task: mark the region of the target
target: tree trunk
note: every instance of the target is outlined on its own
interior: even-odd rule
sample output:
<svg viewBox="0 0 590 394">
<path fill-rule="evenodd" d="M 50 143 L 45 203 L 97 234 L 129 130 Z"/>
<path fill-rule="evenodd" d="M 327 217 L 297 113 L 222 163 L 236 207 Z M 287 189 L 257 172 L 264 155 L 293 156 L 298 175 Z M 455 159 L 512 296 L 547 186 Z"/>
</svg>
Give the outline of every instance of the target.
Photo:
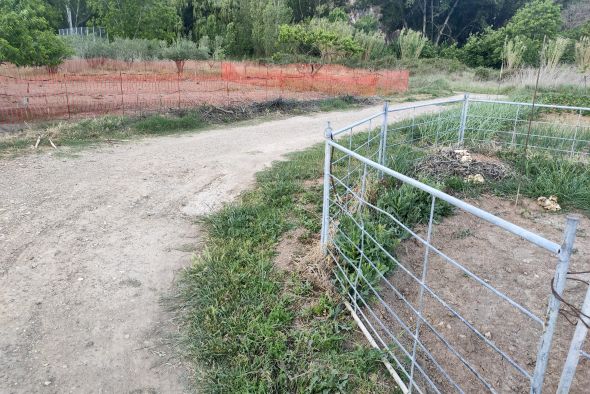
<svg viewBox="0 0 590 394">
<path fill-rule="evenodd" d="M 441 28 L 439 29 L 435 43 L 435 45 L 438 45 L 444 31 L 448 25 L 449 20 L 457 5 L 459 1 L 460 0 L 455 0 L 454 4 L 453 5 L 449 11 Z"/>
<path fill-rule="evenodd" d="M 186 61 L 184 60 L 175 60 L 175 62 L 177 69 L 178 74 L 182 74 L 183 72 L 184 66 Z"/>
<path fill-rule="evenodd" d="M 427 37 L 426 32 L 427 14 L 427 0 L 423 0 L 422 4 L 423 18 L 422 33 L 424 37 Z"/>
<path fill-rule="evenodd" d="M 434 39 L 434 24 L 433 19 L 434 21 L 433 10 L 434 9 L 433 2 L 435 0 L 431 0 L 430 3 L 430 25 L 431 23 L 430 30 L 430 38 L 432 42 Z"/>
</svg>

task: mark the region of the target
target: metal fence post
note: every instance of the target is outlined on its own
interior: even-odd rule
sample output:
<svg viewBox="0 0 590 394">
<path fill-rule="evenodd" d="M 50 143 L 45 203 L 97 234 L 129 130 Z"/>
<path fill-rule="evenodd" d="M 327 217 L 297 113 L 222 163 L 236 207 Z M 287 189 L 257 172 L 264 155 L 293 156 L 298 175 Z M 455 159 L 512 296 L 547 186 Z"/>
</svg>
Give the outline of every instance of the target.
<svg viewBox="0 0 590 394">
<path fill-rule="evenodd" d="M 541 394 L 549 353 L 551 346 L 557 320 L 561 301 L 552 293 L 549 300 L 544 327 L 544 331 L 539 344 L 535 367 L 532 378 L 530 393 L 534 394 Z M 564 289 L 571 256 L 576 235 L 576 230 L 579 220 L 577 216 L 568 215 L 566 225 L 564 232 L 564 240 L 559 251 L 557 268 L 552 283 L 553 289 L 557 294 L 561 295 Z"/>
<path fill-rule="evenodd" d="M 469 95 L 467 92 L 464 96 L 462 109 L 461 116 L 459 131 L 458 143 L 461 147 L 462 146 L 464 142 L 464 134 L 466 126 L 467 120 L 468 111 L 469 103 Z"/>
<path fill-rule="evenodd" d="M 321 248 L 324 255 L 327 255 L 328 251 L 327 246 L 328 242 L 329 224 L 329 200 L 330 188 L 331 166 L 331 147 L 328 142 L 332 139 L 332 133 L 333 131 L 329 121 L 324 133 L 325 139 L 325 149 L 324 172 L 323 195 L 322 220 L 321 241 Z"/>
<path fill-rule="evenodd" d="M 570 157 L 573 157 L 575 151 L 576 141 L 577 136 L 580 125 L 581 118 L 582 114 L 582 112 L 583 111 L 579 110 L 575 132 L 572 140 L 572 144 L 571 148 Z"/>
<path fill-rule="evenodd" d="M 388 122 L 388 102 L 385 102 L 383 108 L 383 121 L 380 134 L 379 156 L 379 164 L 384 165 L 382 166 L 387 166 L 387 161 L 386 157 L 387 149 L 387 144 Z M 383 173 L 381 173 L 381 177 L 383 177 Z"/>
<path fill-rule="evenodd" d="M 557 391 L 558 394 L 565 394 L 569 393 L 572 381 L 576 371 L 580 356 L 580 351 L 584 343 L 590 324 L 590 297 L 590 287 L 588 287 L 584 301 L 581 310 L 581 314 L 577 323 L 568 354 L 559 383 Z"/>
<path fill-rule="evenodd" d="M 518 104 L 516 112 L 515 117 L 512 134 L 511 143 L 511 145 L 513 148 L 516 142 L 516 132 L 519 114 L 521 106 L 519 105 Z"/>
</svg>

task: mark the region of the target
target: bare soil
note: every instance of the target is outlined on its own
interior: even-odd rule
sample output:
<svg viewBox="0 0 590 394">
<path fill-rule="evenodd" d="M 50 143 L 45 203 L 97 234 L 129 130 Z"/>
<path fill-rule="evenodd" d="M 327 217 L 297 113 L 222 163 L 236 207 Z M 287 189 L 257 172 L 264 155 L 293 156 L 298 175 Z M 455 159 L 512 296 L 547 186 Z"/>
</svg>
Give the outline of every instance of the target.
<svg viewBox="0 0 590 394">
<path fill-rule="evenodd" d="M 380 106 L 343 112 L 324 113 L 188 135 L 154 138 L 117 145 L 104 145 L 79 151 L 64 149 L 0 160 L 0 393 L 178 393 L 196 389 L 188 385 L 195 372 L 182 362 L 179 350 L 175 348 L 180 330 L 161 302 L 162 297 L 172 293 L 177 273 L 190 263 L 193 252 L 201 243 L 200 229 L 195 219 L 216 209 L 252 184 L 255 173 L 292 151 L 305 148 L 321 141 L 326 123 L 330 119 L 336 128 L 378 112 Z"/>
<path fill-rule="evenodd" d="M 543 319 L 545 313 L 557 260 L 556 256 L 463 211 L 458 211 L 434 227 L 432 237 L 434 246 L 494 287 Z M 495 345 L 532 374 L 542 327 L 498 297 L 435 253 L 430 253 L 426 283 L 436 293 Z M 498 392 L 524 393 L 529 391 L 529 382 L 454 315 L 428 294 L 424 299 L 424 314 L 427 321 Z M 484 196 L 469 202 L 504 219 L 537 233 L 560 244 L 567 215 L 562 213 L 554 214 L 546 212 L 532 200 L 524 199 L 515 207 L 514 201 L 491 196 Z M 483 386 L 459 359 L 437 338 L 432 330 L 423 324 L 420 331 L 421 341 L 454 381 L 467 392 L 474 393 L 485 391 Z M 574 329 L 561 315 L 557 327 L 544 387 L 544 392 L 555 392 Z M 581 215 L 570 271 L 590 271 L 590 219 Z M 424 246 L 413 238 L 401 244 L 398 260 L 417 277 L 421 276 L 424 257 Z M 419 303 L 419 287 L 411 277 L 398 266 L 388 279 L 417 310 Z M 384 283 L 382 297 L 398 314 L 408 327 L 415 331 L 416 318 L 407 305 Z M 444 392 L 455 391 L 432 361 L 419 349 L 417 353 L 419 362 Z M 590 362 L 581 359 L 572 392 L 585 393 L 590 385 Z M 582 283 L 568 280 L 564 298 L 579 306 L 588 287 Z M 385 321 L 388 329 L 395 333 L 402 333 L 402 327 L 382 305 L 377 308 L 377 315 Z M 411 349 L 411 339 L 401 334 L 402 342 Z M 590 274 L 575 276 L 589 281 Z M 424 237 L 426 231 L 423 227 L 417 231 Z M 428 385 L 416 374 L 423 387 Z"/>
</svg>

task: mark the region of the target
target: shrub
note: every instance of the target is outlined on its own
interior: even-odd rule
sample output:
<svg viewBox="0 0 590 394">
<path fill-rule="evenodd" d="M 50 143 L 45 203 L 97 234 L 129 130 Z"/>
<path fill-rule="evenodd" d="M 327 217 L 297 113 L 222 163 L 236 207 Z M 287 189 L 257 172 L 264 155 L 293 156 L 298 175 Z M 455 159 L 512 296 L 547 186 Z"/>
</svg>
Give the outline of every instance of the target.
<svg viewBox="0 0 590 394">
<path fill-rule="evenodd" d="M 503 43 L 505 39 L 503 32 L 496 30 L 488 27 L 480 34 L 470 36 L 465 44 L 461 49 L 459 53 L 459 59 L 469 66 L 474 67 L 480 66 L 498 68 L 502 65 L 502 53 Z"/>
<path fill-rule="evenodd" d="M 366 62 L 372 60 L 381 58 L 387 54 L 388 47 L 385 41 L 385 37 L 383 33 L 377 32 L 370 33 L 366 33 L 362 31 L 357 31 L 354 36 L 354 38 L 359 44 L 363 49 L 363 53 L 361 55 L 361 59 Z"/>
<path fill-rule="evenodd" d="M 439 46 L 439 57 L 441 57 L 447 59 L 457 59 L 457 60 L 461 59 L 462 55 L 462 49 L 458 48 L 457 44 L 455 43 L 454 43 L 450 45 L 444 45 Z"/>
<path fill-rule="evenodd" d="M 508 40 L 506 37 L 503 54 L 503 66 L 504 70 L 509 71 L 513 70 L 521 65 L 523 60 L 523 56 L 526 50 L 526 47 L 522 40 L 518 37 L 513 38 L 515 39 Z"/>
<path fill-rule="evenodd" d="M 479 66 L 481 67 L 477 67 L 474 71 L 474 74 L 476 78 L 483 81 L 487 81 L 493 79 L 494 70 L 489 68 L 483 67 Z"/>
<path fill-rule="evenodd" d="M 363 49 L 354 38 L 354 29 L 346 23 L 340 22 L 331 22 L 326 19 L 319 19 L 315 18 L 307 23 L 294 25 L 281 25 L 279 31 L 279 42 L 290 52 L 308 57 L 317 57 L 321 63 L 328 63 L 340 60 L 349 56 L 354 56 L 362 53 Z"/>
<path fill-rule="evenodd" d="M 540 57 L 540 65 L 550 70 L 554 70 L 559 64 L 561 59 L 564 54 L 567 47 L 569 43 L 568 39 L 562 37 L 558 37 L 554 40 L 544 40 L 541 50 Z"/>
<path fill-rule="evenodd" d="M 419 32 L 409 29 L 403 28 L 398 39 L 398 42 L 400 50 L 400 57 L 403 59 L 415 59 L 419 58 L 423 49 L 427 42 L 427 39 Z"/>
<path fill-rule="evenodd" d="M 117 38 L 111 43 L 107 39 L 93 36 L 70 36 L 66 39 L 73 47 L 77 56 L 87 60 L 91 67 L 95 67 L 104 64 L 105 59 L 116 59 L 128 62 L 132 62 L 136 60 L 151 60 L 159 58 L 162 50 L 166 45 L 164 41 L 157 40 L 137 39 L 125 39 Z"/>
<path fill-rule="evenodd" d="M 74 53 L 73 49 L 67 45 L 65 41 L 50 32 L 42 32 L 37 35 L 37 54 L 38 58 L 34 65 L 45 66 L 49 73 L 55 73 L 58 67 L 63 61 Z"/>
<path fill-rule="evenodd" d="M 582 37 L 575 45 L 575 58 L 576 64 L 580 71 L 584 73 L 588 72 L 590 69 L 590 37 Z"/>
<path fill-rule="evenodd" d="M 354 24 L 354 27 L 358 30 L 368 33 L 377 32 L 379 29 L 379 23 L 378 19 L 371 15 L 364 15 L 357 20 Z"/>
<path fill-rule="evenodd" d="M 211 49 L 210 48 L 210 40 L 209 36 L 204 36 L 200 38 L 198 42 L 198 49 L 209 54 L 210 54 Z"/>
<path fill-rule="evenodd" d="M 59 64 L 74 52 L 59 36 L 53 34 L 47 21 L 44 17 L 45 9 L 43 5 L 33 7 L 24 2 L 16 7 L 11 7 L 10 2 L 0 2 L 0 63 L 9 62 L 19 67 L 24 66 L 46 66 L 50 72 L 54 72 Z"/>
<path fill-rule="evenodd" d="M 114 55 L 116 59 L 131 63 L 132 62 L 139 59 L 142 59 L 148 51 L 147 46 L 147 40 L 139 39 L 117 38 L 110 44 Z"/>
<path fill-rule="evenodd" d="M 216 60 L 221 60 L 225 59 L 225 55 L 224 40 L 222 36 L 216 36 L 215 39 L 213 49 L 213 59 Z"/>
<path fill-rule="evenodd" d="M 179 75 L 183 71 L 186 60 L 203 60 L 208 58 L 208 54 L 199 48 L 196 43 L 187 39 L 180 39 L 162 51 L 162 57 L 166 59 L 174 61 L 176 64 Z"/>
</svg>

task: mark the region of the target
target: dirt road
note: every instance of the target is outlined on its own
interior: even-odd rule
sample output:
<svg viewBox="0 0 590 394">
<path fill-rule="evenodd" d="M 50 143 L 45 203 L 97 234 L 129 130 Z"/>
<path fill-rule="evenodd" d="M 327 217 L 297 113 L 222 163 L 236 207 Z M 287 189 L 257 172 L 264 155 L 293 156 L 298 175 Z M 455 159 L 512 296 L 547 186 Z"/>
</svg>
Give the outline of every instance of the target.
<svg viewBox="0 0 590 394">
<path fill-rule="evenodd" d="M 190 375 L 171 345 L 177 329 L 159 300 L 169 292 L 179 270 L 188 265 L 200 239 L 199 228 L 194 222 L 195 217 L 212 211 L 252 184 L 254 174 L 289 152 L 305 148 L 322 140 L 322 131 L 328 119 L 338 127 L 378 112 L 379 106 L 343 112 L 323 113 L 187 135 L 146 139 L 120 145 L 89 148 L 71 155 L 57 152 L 0 160 L 0 393 L 180 393 L 186 391 Z"/>
</svg>

